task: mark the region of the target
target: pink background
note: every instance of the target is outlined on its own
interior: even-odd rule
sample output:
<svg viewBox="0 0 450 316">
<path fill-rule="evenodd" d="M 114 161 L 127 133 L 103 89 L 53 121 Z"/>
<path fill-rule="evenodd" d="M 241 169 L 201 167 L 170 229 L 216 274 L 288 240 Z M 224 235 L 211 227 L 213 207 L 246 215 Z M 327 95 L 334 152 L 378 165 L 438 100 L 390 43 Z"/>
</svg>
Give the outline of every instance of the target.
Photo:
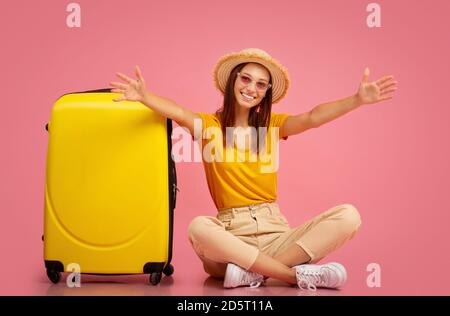
<svg viewBox="0 0 450 316">
<path fill-rule="evenodd" d="M 180 192 L 176 212 L 174 241 L 174 277 L 163 281 L 158 290 L 145 284 L 144 276 L 109 278 L 82 276 L 87 283 L 79 289 L 66 289 L 64 283 L 54 286 L 46 279 L 42 254 L 43 212 L 47 134 L 44 129 L 54 101 L 64 93 L 107 87 L 117 70 L 132 75 L 133 65 L 140 65 L 150 90 L 197 111 L 214 112 L 221 104 L 221 96 L 212 85 L 212 69 L 220 55 L 250 47 L 261 47 L 284 64 L 290 72 L 292 86 L 286 98 L 273 109 L 278 112 L 295 114 L 309 110 L 315 105 L 354 94 L 366 65 L 371 69 L 371 81 L 392 73 L 399 82 L 399 89 L 393 100 L 363 107 L 317 129 L 292 137 L 281 145 L 281 166 L 279 172 L 279 204 L 292 225 L 296 225 L 337 204 L 350 203 L 359 208 L 363 221 L 361 231 L 354 239 L 327 259 L 342 262 L 349 270 L 349 282 L 342 291 L 321 291 L 326 295 L 418 295 L 449 294 L 450 274 L 445 272 L 450 263 L 448 226 L 450 221 L 449 123 L 448 78 L 450 49 L 448 39 L 450 3 L 446 0 L 424 1 L 374 1 L 382 6 L 382 28 L 369 28 L 366 24 L 366 5 L 372 1 L 270 1 L 266 0 L 190 1 L 96 1 L 78 0 L 81 7 L 81 28 L 68 28 L 65 22 L 67 1 L 11 1 L 3 7 L 0 28 L 2 41 L 1 66 L 2 107 L 0 140 L 2 148 L 1 160 L 0 295 L 88 294 L 173 295 L 297 295 L 299 290 L 275 286 L 251 292 L 247 289 L 223 291 L 219 282 L 207 278 L 187 239 L 187 226 L 195 215 L 215 215 L 201 163 L 177 163 Z M 381 288 L 368 288 L 366 266 L 372 262 L 381 264 Z"/>
</svg>

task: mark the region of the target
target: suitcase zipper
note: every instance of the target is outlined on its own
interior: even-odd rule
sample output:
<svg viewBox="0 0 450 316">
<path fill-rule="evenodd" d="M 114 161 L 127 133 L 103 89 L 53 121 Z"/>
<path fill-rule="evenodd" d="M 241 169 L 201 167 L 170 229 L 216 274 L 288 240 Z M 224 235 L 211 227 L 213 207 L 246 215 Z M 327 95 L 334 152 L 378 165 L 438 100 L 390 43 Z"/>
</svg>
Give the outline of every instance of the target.
<svg viewBox="0 0 450 316">
<path fill-rule="evenodd" d="M 173 184 L 173 189 L 174 199 L 175 201 L 177 192 L 181 192 L 180 191 L 176 184 L 174 182 Z"/>
</svg>

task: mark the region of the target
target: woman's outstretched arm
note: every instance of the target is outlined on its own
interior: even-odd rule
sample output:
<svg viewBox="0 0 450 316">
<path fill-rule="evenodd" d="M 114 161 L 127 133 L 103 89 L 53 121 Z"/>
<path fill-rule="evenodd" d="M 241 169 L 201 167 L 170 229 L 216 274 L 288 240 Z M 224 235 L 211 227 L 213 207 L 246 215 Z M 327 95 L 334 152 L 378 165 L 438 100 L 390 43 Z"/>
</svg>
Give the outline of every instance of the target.
<svg viewBox="0 0 450 316">
<path fill-rule="evenodd" d="M 177 122 L 181 126 L 188 128 L 189 132 L 194 136 L 194 119 L 200 119 L 199 115 L 186 108 L 179 105 L 174 101 L 164 97 L 154 94 L 147 90 L 146 84 L 140 69 L 137 65 L 135 68 L 135 72 L 137 79 L 133 79 L 121 73 L 116 73 L 117 76 L 125 82 L 110 82 L 110 85 L 113 87 L 112 92 L 123 94 L 119 97 L 112 100 L 117 102 L 125 100 L 137 101 L 142 103 L 154 111 Z"/>
<path fill-rule="evenodd" d="M 281 131 L 281 136 L 283 137 L 298 134 L 311 128 L 317 128 L 324 124 L 334 120 L 364 104 L 370 104 L 391 99 L 395 90 L 397 82 L 393 80 L 393 76 L 385 76 L 375 81 L 369 82 L 368 79 L 370 72 L 368 68 L 365 68 L 363 78 L 359 85 L 357 93 L 351 96 L 338 100 L 318 105 L 308 112 L 293 116 L 289 116 L 286 120 Z"/>
</svg>

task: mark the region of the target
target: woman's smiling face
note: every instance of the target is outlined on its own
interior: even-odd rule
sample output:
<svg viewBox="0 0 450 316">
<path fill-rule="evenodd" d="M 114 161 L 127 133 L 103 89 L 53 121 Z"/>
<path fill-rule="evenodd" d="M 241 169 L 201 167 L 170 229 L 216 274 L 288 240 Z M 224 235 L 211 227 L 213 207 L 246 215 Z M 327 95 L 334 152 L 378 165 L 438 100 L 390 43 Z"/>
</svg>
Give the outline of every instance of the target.
<svg viewBox="0 0 450 316">
<path fill-rule="evenodd" d="M 260 89 L 260 87 L 269 84 L 270 74 L 267 69 L 263 66 L 259 64 L 254 63 L 250 63 L 243 67 L 236 79 L 234 86 L 235 99 L 236 99 L 238 105 L 249 109 L 260 104 L 265 95 L 267 90 Z M 247 85 L 246 82 L 249 81 L 248 78 L 251 80 Z"/>
</svg>

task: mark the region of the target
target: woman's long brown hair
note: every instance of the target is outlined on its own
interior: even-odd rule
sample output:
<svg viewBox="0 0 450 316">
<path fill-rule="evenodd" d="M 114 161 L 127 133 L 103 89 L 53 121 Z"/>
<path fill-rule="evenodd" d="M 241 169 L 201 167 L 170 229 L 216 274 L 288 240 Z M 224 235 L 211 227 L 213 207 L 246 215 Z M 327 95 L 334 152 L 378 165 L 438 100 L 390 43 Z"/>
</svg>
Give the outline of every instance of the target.
<svg viewBox="0 0 450 316">
<path fill-rule="evenodd" d="M 226 144 L 226 127 L 234 127 L 236 117 L 234 103 L 235 103 L 234 86 L 237 77 L 237 73 L 241 71 L 248 63 L 243 63 L 235 67 L 231 72 L 227 82 L 224 94 L 224 98 L 223 105 L 216 113 L 221 123 L 223 139 L 223 143 Z M 249 114 L 248 125 L 256 128 L 256 149 L 259 154 L 260 143 L 261 141 L 261 149 L 264 146 L 266 137 L 259 139 L 259 127 L 266 127 L 268 129 L 270 119 L 272 104 L 272 88 L 269 88 L 266 93 L 260 104 L 251 108 Z M 272 83 L 271 75 L 268 83 Z M 255 148 L 252 145 L 251 148 Z"/>
</svg>

